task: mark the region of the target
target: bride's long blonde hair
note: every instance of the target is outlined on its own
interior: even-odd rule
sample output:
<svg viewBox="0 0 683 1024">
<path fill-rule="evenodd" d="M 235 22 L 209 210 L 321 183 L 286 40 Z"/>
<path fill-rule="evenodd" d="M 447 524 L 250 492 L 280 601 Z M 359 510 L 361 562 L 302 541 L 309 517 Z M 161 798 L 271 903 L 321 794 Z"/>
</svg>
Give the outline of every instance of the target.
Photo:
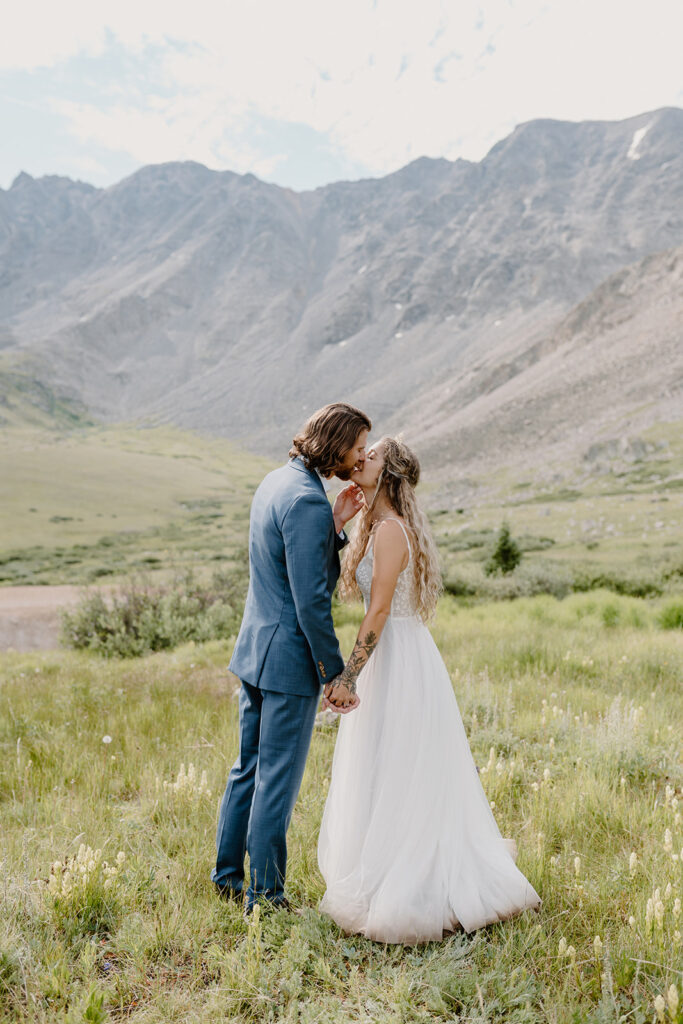
<svg viewBox="0 0 683 1024">
<path fill-rule="evenodd" d="M 372 502 L 360 511 L 350 542 L 345 551 L 340 579 L 340 594 L 343 600 L 352 601 L 361 597 L 355 576 L 357 567 L 366 551 L 372 525 L 372 512 L 379 496 L 383 494 L 397 515 L 403 519 L 411 539 L 411 549 L 417 612 L 425 622 L 433 616 L 442 587 L 437 550 L 427 519 L 419 506 L 415 491 L 420 475 L 420 465 L 416 456 L 403 442 L 400 437 L 384 437 L 380 442 L 383 446 L 384 464 L 380 473 Z"/>
</svg>

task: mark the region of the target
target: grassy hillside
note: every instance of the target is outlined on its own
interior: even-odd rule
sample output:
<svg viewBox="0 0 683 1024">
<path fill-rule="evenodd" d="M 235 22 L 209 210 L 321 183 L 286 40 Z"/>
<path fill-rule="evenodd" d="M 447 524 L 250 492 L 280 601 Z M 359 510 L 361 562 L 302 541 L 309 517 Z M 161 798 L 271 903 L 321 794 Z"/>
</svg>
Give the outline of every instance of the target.
<svg viewBox="0 0 683 1024">
<path fill-rule="evenodd" d="M 446 575 L 478 585 L 482 583 L 482 569 L 501 523 L 507 519 L 524 552 L 523 565 L 559 579 L 578 571 L 587 574 L 612 573 L 635 580 L 657 579 L 669 575 L 680 590 L 683 568 L 683 423 L 663 424 L 643 435 L 641 441 L 648 451 L 627 461 L 612 454 L 588 466 L 539 466 L 533 474 L 505 468 L 478 482 L 478 491 L 453 509 L 457 496 L 442 507 L 435 484 L 428 488 L 434 527 L 443 556 Z"/>
<path fill-rule="evenodd" d="M 246 539 L 250 495 L 271 464 L 264 459 L 240 451 L 227 442 L 165 427 L 83 425 L 66 430 L 40 430 L 25 424 L 4 430 L 0 456 L 0 583 L 48 583 L 87 582 L 104 577 L 115 580 L 131 569 L 165 570 L 171 566 L 227 562 Z"/>
<path fill-rule="evenodd" d="M 172 567 L 228 565 L 246 541 L 251 493 L 272 463 L 237 448 L 227 441 L 169 427 L 147 427 L 143 424 L 103 425 L 63 417 L 61 404 L 47 395 L 41 412 L 26 377 L 14 376 L 21 393 L 6 388 L 7 405 L 15 419 L 0 426 L 0 583 L 81 583 L 119 580 L 133 568 L 166 574 Z M 583 467 L 557 467 L 556 475 L 544 466 L 522 476 L 510 467 L 471 482 L 459 500 L 456 482 L 444 485 L 442 469 L 426 466 L 422 490 L 441 550 L 446 577 L 485 594 L 488 590 L 482 569 L 503 519 L 507 519 L 524 552 L 519 591 L 524 592 L 525 575 L 556 590 L 578 573 L 663 582 L 674 589 L 681 586 L 683 534 L 683 423 L 662 425 L 639 439 L 643 453 L 627 460 L 608 454 Z"/>
<path fill-rule="evenodd" d="M 502 832 L 519 842 L 519 865 L 543 898 L 542 912 L 420 947 L 381 946 L 341 932 L 315 909 L 324 889 L 316 864 L 316 841 L 331 765 L 336 727 L 318 727 L 290 832 L 289 890 L 303 917 L 281 912 L 245 926 L 239 906 L 218 903 L 209 884 L 217 806 L 238 743 L 235 680 L 226 673 L 231 644 L 216 641 L 130 662 L 105 662 L 70 652 L 0 655 L 0 805 L 2 914 L 0 918 L 0 1021 L 42 1022 L 272 1022 L 426 1024 L 436 1021 L 557 1022 L 653 1021 L 655 1000 L 675 985 L 683 1003 L 680 900 L 683 896 L 683 781 L 680 695 L 683 684 L 683 635 L 661 627 L 669 599 L 650 602 L 597 593 L 556 600 L 544 597 L 464 609 L 445 597 L 433 632 L 448 665 L 481 777 Z M 54 865 L 76 855 L 81 844 L 100 850 L 110 865 L 125 855 L 115 877 L 93 864 L 81 895 L 44 888 Z M 348 652 L 359 619 L 353 608 L 339 617 L 339 633 Z M 173 787 L 192 762 L 196 781 Z M 665 1019 L 682 1021 L 680 1009 Z"/>
</svg>

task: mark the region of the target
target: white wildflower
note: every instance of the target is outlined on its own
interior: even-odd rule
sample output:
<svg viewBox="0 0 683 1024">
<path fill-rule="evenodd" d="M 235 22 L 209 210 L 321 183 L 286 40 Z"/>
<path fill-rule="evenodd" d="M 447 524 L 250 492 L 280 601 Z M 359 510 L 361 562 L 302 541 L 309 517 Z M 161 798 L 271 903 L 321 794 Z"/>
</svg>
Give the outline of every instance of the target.
<svg viewBox="0 0 683 1024">
<path fill-rule="evenodd" d="M 665 852 L 671 852 L 673 848 L 673 842 L 671 830 L 667 828 L 665 831 L 664 840 L 664 848 Z"/>
<path fill-rule="evenodd" d="M 665 1018 L 665 1012 L 666 1004 L 663 996 L 660 994 L 655 998 L 654 1005 L 658 1021 L 663 1022 Z"/>
<path fill-rule="evenodd" d="M 638 861 L 637 855 L 635 851 L 630 853 L 629 862 L 629 872 L 632 878 L 635 874 L 637 869 Z"/>
<path fill-rule="evenodd" d="M 678 992 L 676 986 L 672 983 L 667 992 L 667 1002 L 670 1016 L 672 1020 L 676 1019 L 679 1002 Z"/>
<path fill-rule="evenodd" d="M 579 856 L 574 857 L 574 868 L 575 876 L 579 878 L 581 867 L 581 860 Z"/>
<path fill-rule="evenodd" d="M 603 943 L 599 934 L 594 937 L 593 943 L 594 949 L 596 956 L 601 956 L 603 947 Z"/>
<path fill-rule="evenodd" d="M 564 956 L 567 951 L 567 943 L 566 938 L 562 937 L 559 942 L 558 947 L 558 956 Z"/>
<path fill-rule="evenodd" d="M 102 737 L 102 740 L 103 744 L 107 745 L 111 743 L 112 741 L 112 737 L 107 734 Z"/>
</svg>

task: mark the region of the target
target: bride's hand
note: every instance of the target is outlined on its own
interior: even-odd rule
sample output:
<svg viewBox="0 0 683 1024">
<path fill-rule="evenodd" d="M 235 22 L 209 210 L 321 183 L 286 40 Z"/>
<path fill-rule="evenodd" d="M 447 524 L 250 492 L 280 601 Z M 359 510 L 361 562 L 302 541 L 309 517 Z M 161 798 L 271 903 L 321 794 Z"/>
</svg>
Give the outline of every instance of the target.
<svg viewBox="0 0 683 1024">
<path fill-rule="evenodd" d="M 363 492 L 361 488 L 354 483 L 349 483 L 338 495 L 334 505 L 333 512 L 336 529 L 338 533 L 357 513 L 365 504 Z"/>
</svg>

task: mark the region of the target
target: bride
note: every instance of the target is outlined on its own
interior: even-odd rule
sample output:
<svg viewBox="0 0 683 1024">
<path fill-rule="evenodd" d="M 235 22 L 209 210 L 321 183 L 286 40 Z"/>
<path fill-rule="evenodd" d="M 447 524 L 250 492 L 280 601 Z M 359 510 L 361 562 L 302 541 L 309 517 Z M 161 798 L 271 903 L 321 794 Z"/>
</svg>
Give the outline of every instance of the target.
<svg viewBox="0 0 683 1024">
<path fill-rule="evenodd" d="M 366 612 L 352 653 L 341 675 L 326 687 L 324 706 L 343 712 L 335 748 L 330 785 L 319 836 L 318 861 L 327 887 L 320 906 L 346 933 L 360 933 L 375 941 L 410 944 L 438 939 L 460 927 L 469 932 L 541 904 L 539 896 L 515 864 L 516 844 L 502 837 L 477 774 L 448 672 L 425 622 L 434 612 L 441 584 L 435 546 L 415 494 L 420 472 L 417 457 L 398 439 L 386 437 L 367 451 L 364 465 L 351 477 L 363 490 L 366 502 L 345 557 L 341 579 L 342 597 L 363 596 Z"/>
</svg>

